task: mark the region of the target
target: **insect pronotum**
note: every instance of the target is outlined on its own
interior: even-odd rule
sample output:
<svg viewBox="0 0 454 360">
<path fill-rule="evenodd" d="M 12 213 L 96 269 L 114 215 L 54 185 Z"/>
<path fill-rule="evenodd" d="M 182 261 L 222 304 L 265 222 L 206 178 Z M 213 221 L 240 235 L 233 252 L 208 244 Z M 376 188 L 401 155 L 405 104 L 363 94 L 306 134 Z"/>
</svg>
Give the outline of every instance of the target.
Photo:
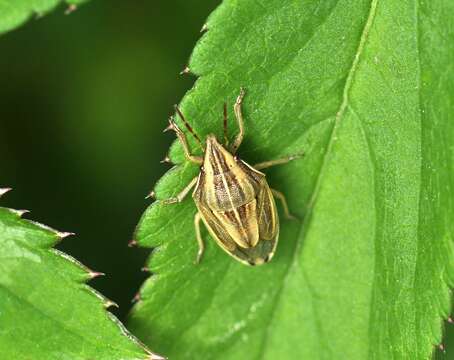
<svg viewBox="0 0 454 360">
<path fill-rule="evenodd" d="M 242 88 L 234 106 L 234 111 L 239 127 L 239 132 L 230 146 L 227 136 L 227 107 L 224 103 L 224 145 L 220 144 L 213 133 L 207 136 L 205 146 L 176 105 L 175 110 L 184 123 L 189 132 L 193 135 L 204 151 L 203 157 L 192 155 L 185 135 L 175 122 L 173 116 L 169 120 L 169 125 L 166 130 L 174 130 L 183 148 L 186 159 L 200 165 L 200 173 L 175 197 L 164 200 L 165 204 L 180 203 L 191 190 L 195 186 L 192 196 L 198 210 L 194 219 L 195 230 L 199 248 L 196 262 L 200 262 L 204 249 L 204 242 L 201 235 L 200 226 L 200 220 L 204 223 L 209 232 L 220 247 L 230 255 L 244 264 L 253 265 L 259 265 L 270 261 L 274 254 L 278 242 L 279 232 L 279 220 L 274 198 L 279 199 L 282 203 L 285 216 L 290 219 L 294 218 L 289 211 L 285 196 L 280 192 L 269 187 L 264 174 L 260 170 L 273 166 L 286 163 L 300 156 L 289 156 L 279 159 L 267 161 L 251 166 L 239 158 L 236 154 L 242 142 L 244 135 L 244 124 L 241 107 L 245 92 Z"/>
</svg>

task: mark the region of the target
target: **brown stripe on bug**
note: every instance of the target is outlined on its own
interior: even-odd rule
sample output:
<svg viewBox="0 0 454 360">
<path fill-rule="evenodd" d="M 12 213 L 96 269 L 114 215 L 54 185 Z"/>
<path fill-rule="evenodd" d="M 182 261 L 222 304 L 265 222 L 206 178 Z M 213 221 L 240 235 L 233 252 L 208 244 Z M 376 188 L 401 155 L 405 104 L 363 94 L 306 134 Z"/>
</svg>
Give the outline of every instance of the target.
<svg viewBox="0 0 454 360">
<path fill-rule="evenodd" d="M 259 242 L 259 228 L 255 214 L 256 210 L 256 201 L 254 200 L 249 203 L 243 205 L 230 211 L 220 212 L 215 214 L 226 226 L 230 235 L 237 245 L 243 248 L 248 248 L 253 247 Z"/>
</svg>

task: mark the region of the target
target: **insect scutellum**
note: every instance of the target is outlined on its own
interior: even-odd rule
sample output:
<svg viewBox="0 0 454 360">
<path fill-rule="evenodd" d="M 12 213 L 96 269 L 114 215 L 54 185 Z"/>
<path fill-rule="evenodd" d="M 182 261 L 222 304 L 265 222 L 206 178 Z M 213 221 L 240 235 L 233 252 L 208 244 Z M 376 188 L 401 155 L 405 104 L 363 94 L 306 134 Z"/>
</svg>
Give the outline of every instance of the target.
<svg viewBox="0 0 454 360">
<path fill-rule="evenodd" d="M 275 203 L 275 197 L 282 202 L 285 217 L 295 219 L 290 213 L 284 194 L 269 187 L 264 174 L 261 170 L 272 166 L 287 163 L 303 154 L 289 156 L 279 159 L 262 162 L 251 166 L 239 158 L 236 154 L 243 140 L 244 134 L 244 122 L 242 112 L 242 105 L 245 92 L 242 87 L 234 105 L 234 113 L 240 130 L 230 145 L 227 134 L 227 106 L 224 102 L 223 120 L 224 128 L 224 144 L 219 143 L 215 135 L 208 135 L 204 144 L 176 105 L 175 110 L 187 129 L 193 136 L 203 151 L 203 157 L 192 154 L 186 136 L 176 123 L 172 116 L 169 120 L 169 127 L 165 130 L 174 130 L 182 146 L 186 159 L 199 165 L 200 172 L 177 196 L 164 200 L 164 204 L 180 203 L 194 187 L 192 196 L 198 210 L 194 219 L 194 223 L 199 249 L 197 256 L 198 264 L 204 251 L 204 243 L 200 229 L 200 220 L 204 223 L 210 234 L 222 249 L 230 255 L 244 264 L 257 265 L 267 262 L 273 257 L 278 242 L 279 232 L 279 220 Z"/>
</svg>

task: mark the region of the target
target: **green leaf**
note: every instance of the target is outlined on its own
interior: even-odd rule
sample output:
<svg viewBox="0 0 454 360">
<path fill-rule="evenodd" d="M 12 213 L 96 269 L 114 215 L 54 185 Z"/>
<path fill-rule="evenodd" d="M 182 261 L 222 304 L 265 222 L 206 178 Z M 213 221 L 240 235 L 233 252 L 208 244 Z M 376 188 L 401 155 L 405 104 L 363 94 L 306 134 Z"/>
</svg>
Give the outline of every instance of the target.
<svg viewBox="0 0 454 360">
<path fill-rule="evenodd" d="M 62 3 L 68 4 L 68 6 L 76 6 L 87 1 L 88 0 L 0 0 L 0 34 L 11 30 L 21 25 L 31 17 L 33 16 L 40 17 L 51 11 L 58 5 Z M 69 7 L 68 12 L 73 10 Z"/>
<path fill-rule="evenodd" d="M 84 283 L 99 274 L 89 270 L 69 256 L 51 247 L 70 233 L 61 233 L 37 223 L 22 219 L 22 212 L 0 207 L 0 359 L 26 360 L 43 359 L 50 360 L 77 359 L 116 360 L 162 359 L 150 352 L 134 338 L 106 308 L 114 304 Z M 0 195 L 4 194 L 8 189 L 0 189 Z"/>
<path fill-rule="evenodd" d="M 250 268 L 225 255 L 204 232 L 208 248 L 201 264 L 193 265 L 197 250 L 193 225 L 194 205 L 190 198 L 177 205 L 163 205 L 159 201 L 148 207 L 135 233 L 139 245 L 156 248 L 148 266 L 154 274 L 144 285 L 130 320 L 131 329 L 150 346 L 176 359 L 358 359 L 428 359 L 442 336 L 442 320 L 450 311 L 450 290 L 454 280 L 453 226 L 454 114 L 454 3 L 450 0 L 416 1 L 379 0 L 367 1 L 225 0 L 207 21 L 208 30 L 195 49 L 188 67 L 200 77 L 180 105 L 183 112 L 201 136 L 213 131 L 222 139 L 222 104 L 225 99 L 231 106 L 242 85 L 248 90 L 245 100 L 246 138 L 239 155 L 250 164 L 304 151 L 305 158 L 266 171 L 270 185 L 287 194 L 291 210 L 304 220 L 300 222 L 281 220 L 281 237 L 276 256 L 268 265 Z M 155 188 L 158 200 L 176 193 L 198 172 L 194 165 L 184 162 L 179 144 L 172 148 L 171 159 L 182 164 L 165 175 Z"/>
</svg>

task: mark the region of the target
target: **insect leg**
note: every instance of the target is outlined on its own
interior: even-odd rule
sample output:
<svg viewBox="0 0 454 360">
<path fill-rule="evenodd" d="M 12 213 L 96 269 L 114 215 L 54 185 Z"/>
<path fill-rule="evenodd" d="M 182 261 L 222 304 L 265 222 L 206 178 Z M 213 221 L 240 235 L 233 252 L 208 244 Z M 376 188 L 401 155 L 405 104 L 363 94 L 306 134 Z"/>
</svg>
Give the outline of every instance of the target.
<svg viewBox="0 0 454 360">
<path fill-rule="evenodd" d="M 185 126 L 188 130 L 193 136 L 203 150 L 204 150 L 204 146 L 199 136 L 198 135 L 186 119 L 185 117 L 177 105 L 174 105 L 175 110 L 183 122 Z"/>
<path fill-rule="evenodd" d="M 187 160 L 198 164 L 202 164 L 203 163 L 203 159 L 201 157 L 192 155 L 185 135 L 175 122 L 173 118 L 171 116 L 169 119 L 169 125 L 164 131 L 170 130 L 174 130 L 180 142 L 181 143 Z"/>
<path fill-rule="evenodd" d="M 284 211 L 285 217 L 288 219 L 296 220 L 297 218 L 290 213 L 288 205 L 286 199 L 285 195 L 281 192 L 274 189 L 271 189 L 271 191 L 275 197 L 281 201 Z"/>
<path fill-rule="evenodd" d="M 302 152 L 301 154 L 293 155 L 288 156 L 280 159 L 272 160 L 263 162 L 253 165 L 255 169 L 259 170 L 271 167 L 277 165 L 279 165 L 287 163 L 293 160 L 303 156 Z"/>
<path fill-rule="evenodd" d="M 242 110 L 241 108 L 245 92 L 243 88 L 241 88 L 239 96 L 237 98 L 236 102 L 234 106 L 234 110 L 235 116 L 237 120 L 239 128 L 239 132 L 234 141 L 232 147 L 232 153 L 235 153 L 238 149 L 242 142 L 244 135 L 244 122 L 242 114 Z"/>
<path fill-rule="evenodd" d="M 167 204 L 180 203 L 187 195 L 194 186 L 196 183 L 198 178 L 196 175 L 191 181 L 177 196 L 166 199 L 162 201 L 162 203 Z"/>
<path fill-rule="evenodd" d="M 203 239 L 201 235 L 200 226 L 200 222 L 202 218 L 199 212 L 197 212 L 194 218 L 194 223 L 196 234 L 196 236 L 199 248 L 196 260 L 196 264 L 200 263 L 202 256 L 204 252 L 204 243 Z"/>
</svg>

